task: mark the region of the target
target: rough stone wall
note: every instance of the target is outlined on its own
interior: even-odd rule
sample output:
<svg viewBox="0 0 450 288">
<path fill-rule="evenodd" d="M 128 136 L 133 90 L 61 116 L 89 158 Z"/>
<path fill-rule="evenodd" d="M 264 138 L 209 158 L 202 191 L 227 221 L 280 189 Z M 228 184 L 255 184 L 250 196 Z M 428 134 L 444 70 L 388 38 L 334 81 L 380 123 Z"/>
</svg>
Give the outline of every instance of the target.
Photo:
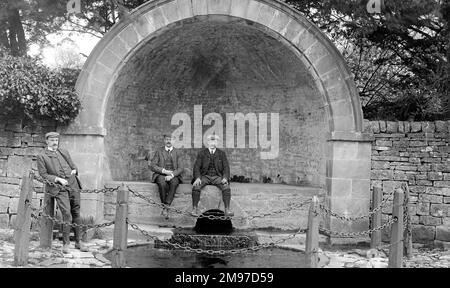
<svg viewBox="0 0 450 288">
<path fill-rule="evenodd" d="M 275 39 L 245 25 L 209 22 L 188 24 L 171 30 L 149 41 L 127 61 L 114 84 L 108 103 L 105 124 L 107 131 L 105 143 L 113 180 L 149 180 L 151 174 L 144 159 L 146 153 L 153 155 L 154 151 L 163 145 L 161 133 L 177 129 L 181 125 L 171 125 L 171 118 L 177 113 L 187 113 L 194 131 L 194 105 L 202 105 L 202 122 L 207 113 L 219 113 L 223 121 L 223 134 L 221 138 L 226 144 L 226 113 L 267 113 L 269 134 L 272 123 L 271 113 L 279 113 L 279 155 L 273 159 L 261 159 L 260 153 L 270 149 L 262 149 L 259 139 L 257 148 L 249 148 L 249 129 L 246 123 L 245 148 L 224 148 L 229 160 L 232 175 L 249 177 L 261 183 L 266 176 L 276 182 L 325 187 L 325 147 L 328 121 L 321 96 L 310 73 L 291 51 Z M 183 162 L 188 182 L 192 176 L 192 169 L 199 148 L 183 148 Z M 201 135 L 212 126 L 204 125 Z M 190 136 L 194 143 L 195 131 Z"/>
<path fill-rule="evenodd" d="M 19 199 L 21 181 L 23 174 L 31 169 L 37 171 L 36 156 L 45 146 L 45 141 L 44 136 L 47 132 L 56 130 L 56 123 L 49 121 L 42 121 L 38 123 L 32 123 L 28 121 L 20 119 L 10 119 L 0 118 L 0 228 L 12 227 L 13 222 L 17 214 L 17 207 Z M 36 193 L 33 194 L 33 207 L 39 208 L 42 197 L 42 186 L 38 182 L 34 181 Z"/>
<path fill-rule="evenodd" d="M 450 126 L 450 121 L 420 122 L 365 121 L 365 127 L 368 132 L 372 132 L 375 138 L 372 148 L 372 158 L 371 187 L 377 186 L 382 188 L 384 194 L 392 191 L 404 182 L 409 185 L 411 198 L 413 242 L 428 243 L 433 242 L 437 245 L 443 245 L 443 241 L 450 242 Z M 384 218 L 393 211 L 390 205 L 383 210 Z"/>
</svg>

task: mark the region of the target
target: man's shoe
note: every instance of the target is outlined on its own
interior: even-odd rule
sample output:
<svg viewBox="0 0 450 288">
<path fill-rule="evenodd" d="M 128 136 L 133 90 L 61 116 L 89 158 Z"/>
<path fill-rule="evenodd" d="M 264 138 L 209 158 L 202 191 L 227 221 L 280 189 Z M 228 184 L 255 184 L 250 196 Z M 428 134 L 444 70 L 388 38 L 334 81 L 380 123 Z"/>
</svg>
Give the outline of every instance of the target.
<svg viewBox="0 0 450 288">
<path fill-rule="evenodd" d="M 226 209 L 225 212 L 225 216 L 231 217 L 234 216 L 234 212 Z"/>
<path fill-rule="evenodd" d="M 89 251 L 85 245 L 80 242 L 76 243 L 75 244 L 75 249 L 77 249 L 83 252 L 87 252 Z"/>
<path fill-rule="evenodd" d="M 63 244 L 62 249 L 62 253 L 67 254 L 69 253 L 69 244 Z"/>
<path fill-rule="evenodd" d="M 193 208 L 192 212 L 191 210 L 191 215 L 195 217 L 198 217 L 200 215 L 199 212 L 198 208 Z"/>
</svg>

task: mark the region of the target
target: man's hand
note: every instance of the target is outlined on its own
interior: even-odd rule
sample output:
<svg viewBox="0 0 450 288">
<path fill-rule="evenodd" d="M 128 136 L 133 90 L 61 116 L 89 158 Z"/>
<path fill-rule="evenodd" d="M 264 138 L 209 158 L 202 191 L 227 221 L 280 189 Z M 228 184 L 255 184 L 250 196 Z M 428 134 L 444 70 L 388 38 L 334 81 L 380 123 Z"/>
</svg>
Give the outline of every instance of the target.
<svg viewBox="0 0 450 288">
<path fill-rule="evenodd" d="M 71 171 L 71 175 L 76 175 L 77 173 L 77 169 L 76 171 L 75 169 Z"/>
<path fill-rule="evenodd" d="M 169 170 L 167 170 L 163 168 L 162 171 L 163 174 L 169 175 L 173 174 L 173 171 Z"/>
<path fill-rule="evenodd" d="M 56 183 L 59 183 L 64 186 L 68 185 L 68 181 L 62 178 L 58 177 L 56 177 L 55 180 Z"/>
<path fill-rule="evenodd" d="M 193 184 L 193 186 L 200 186 L 201 184 L 201 179 L 199 178 L 197 178 Z"/>
<path fill-rule="evenodd" d="M 170 175 L 165 176 L 165 181 L 169 181 L 173 179 L 174 177 L 174 175 L 172 174 Z"/>
<path fill-rule="evenodd" d="M 222 184 L 227 185 L 228 184 L 228 180 L 225 178 L 223 178 L 221 182 Z"/>
</svg>

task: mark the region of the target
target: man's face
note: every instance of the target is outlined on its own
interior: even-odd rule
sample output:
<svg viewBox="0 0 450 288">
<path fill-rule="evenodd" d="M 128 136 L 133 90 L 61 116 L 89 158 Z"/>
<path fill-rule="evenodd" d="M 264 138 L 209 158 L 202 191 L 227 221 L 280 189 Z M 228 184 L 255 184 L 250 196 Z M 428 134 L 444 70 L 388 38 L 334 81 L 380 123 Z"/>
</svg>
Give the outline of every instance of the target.
<svg viewBox="0 0 450 288">
<path fill-rule="evenodd" d="M 218 143 L 219 142 L 215 139 L 208 139 L 207 143 L 209 148 L 214 149 L 217 147 Z"/>
<path fill-rule="evenodd" d="M 165 146 L 169 148 L 173 146 L 174 139 L 172 137 L 166 136 L 165 135 L 164 140 Z"/>
<path fill-rule="evenodd" d="M 58 148 L 59 142 L 59 138 L 54 137 L 50 137 L 46 139 L 47 146 L 52 149 L 55 150 Z"/>
</svg>

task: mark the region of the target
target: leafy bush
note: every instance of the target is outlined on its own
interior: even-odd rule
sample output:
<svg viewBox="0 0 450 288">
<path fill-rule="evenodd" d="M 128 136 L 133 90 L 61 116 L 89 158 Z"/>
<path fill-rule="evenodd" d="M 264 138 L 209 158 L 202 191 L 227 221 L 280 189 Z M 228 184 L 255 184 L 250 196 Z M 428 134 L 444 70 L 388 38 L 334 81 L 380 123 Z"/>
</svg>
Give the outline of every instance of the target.
<svg viewBox="0 0 450 288">
<path fill-rule="evenodd" d="M 0 50 L 0 108 L 0 116 L 10 116 L 21 117 L 26 116 L 32 119 L 50 119 L 65 123 L 75 118 L 78 114 L 81 108 L 81 103 L 78 96 L 75 91 L 74 86 L 79 71 L 70 69 L 56 70 L 52 70 L 41 64 L 38 60 L 28 57 L 14 57 L 5 52 Z"/>
</svg>

